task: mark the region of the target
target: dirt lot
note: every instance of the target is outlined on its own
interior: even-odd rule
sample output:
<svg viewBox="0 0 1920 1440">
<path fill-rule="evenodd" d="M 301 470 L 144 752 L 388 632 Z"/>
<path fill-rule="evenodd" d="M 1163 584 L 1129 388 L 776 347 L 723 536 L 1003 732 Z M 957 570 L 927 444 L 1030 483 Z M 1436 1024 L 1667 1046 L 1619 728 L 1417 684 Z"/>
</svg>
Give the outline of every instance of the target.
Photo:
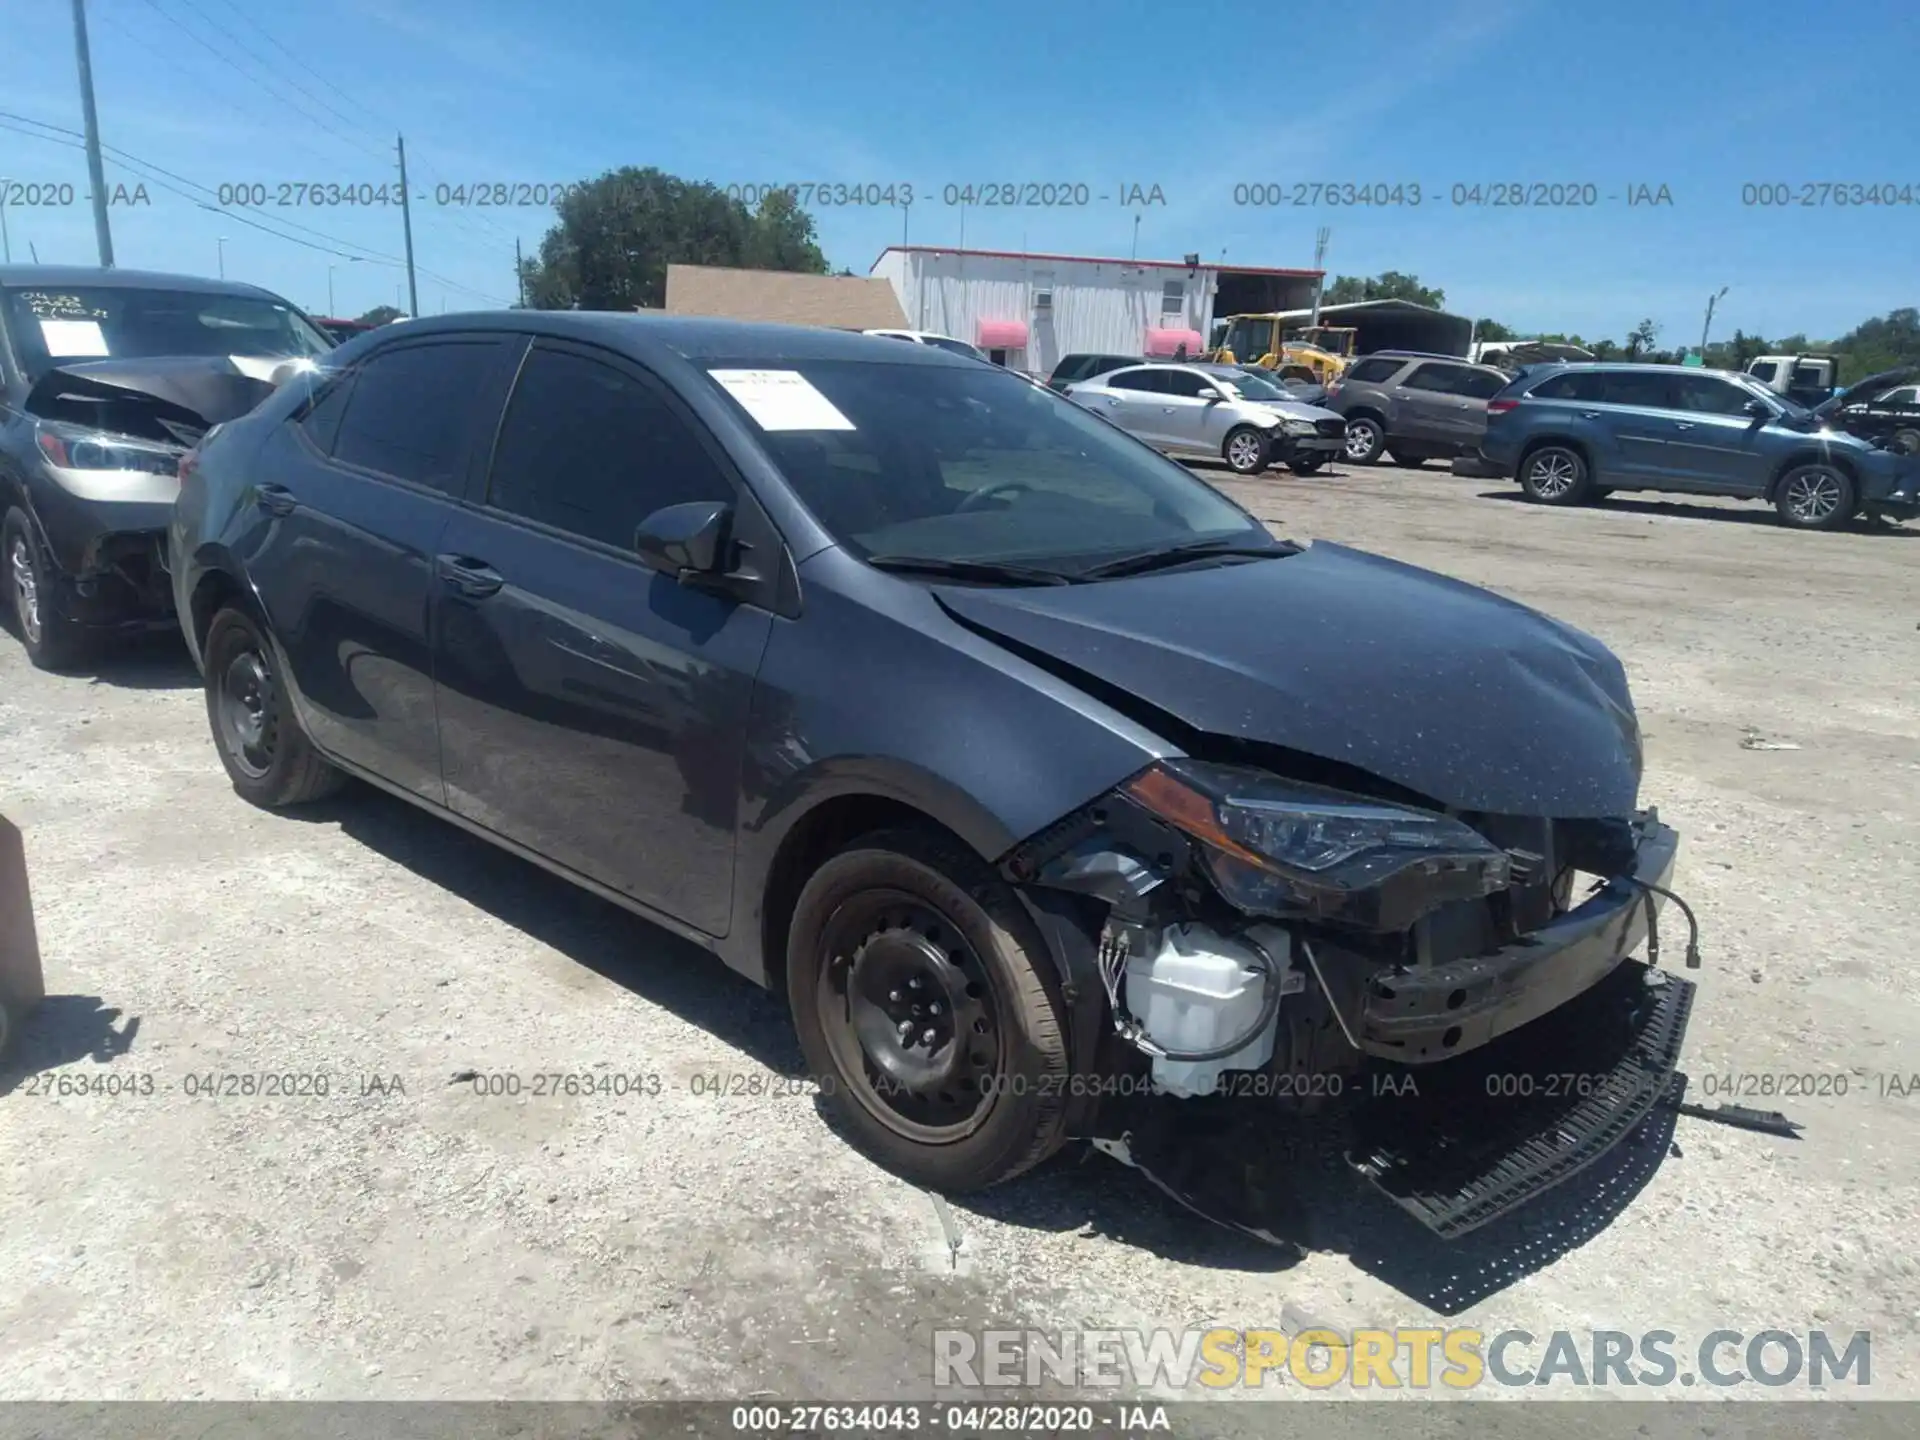
<svg viewBox="0 0 1920 1440">
<path fill-rule="evenodd" d="M 26 830 L 50 999 L 0 1097 L 0 1395 L 8 1398 L 873 1397 L 927 1393 L 933 1326 L 1277 1325 L 1304 1314 L 1341 1326 L 1455 1323 L 1487 1330 L 1673 1330 L 1685 1346 L 1714 1329 L 1873 1332 L 1873 1398 L 1920 1398 L 1920 1097 L 1885 1079 L 1920 1075 L 1920 685 L 1920 532 L 1784 533 L 1763 510 L 1623 498 L 1595 511 L 1542 511 L 1434 469 L 1223 483 L 1286 535 L 1347 541 L 1484 584 L 1579 624 L 1616 648 L 1630 668 L 1649 743 L 1646 795 L 1684 835 L 1677 885 L 1699 911 L 1706 963 L 1684 1063 L 1699 1094 L 1708 1078 L 1811 1076 L 1832 1094 L 1748 1099 L 1806 1124 L 1797 1142 L 1673 1118 L 1559 1192 L 1453 1247 L 1441 1247 L 1357 1190 L 1308 1216 L 1301 1260 L 1193 1221 L 1112 1161 L 1067 1157 L 1013 1188 L 943 1210 L 841 1144 L 804 1096 L 696 1093 L 696 1077 L 769 1077 L 800 1068 L 780 1007 L 700 953 L 402 804 L 359 789 L 299 819 L 255 812 L 224 784 L 185 654 L 160 643 L 77 677 L 35 673 L 0 639 L 0 808 Z M 459 1073 L 595 1072 L 633 1077 L 620 1097 L 482 1096 Z M 326 1076 L 325 1096 L 188 1095 L 194 1076 Z M 120 1096 L 47 1094 L 50 1078 L 123 1077 Z"/>
</svg>

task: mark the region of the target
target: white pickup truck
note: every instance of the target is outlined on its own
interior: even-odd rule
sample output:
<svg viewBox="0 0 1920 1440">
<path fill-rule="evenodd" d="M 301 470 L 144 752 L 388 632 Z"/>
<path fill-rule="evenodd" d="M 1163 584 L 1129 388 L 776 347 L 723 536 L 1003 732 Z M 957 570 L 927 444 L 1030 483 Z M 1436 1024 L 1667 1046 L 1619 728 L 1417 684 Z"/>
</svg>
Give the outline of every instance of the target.
<svg viewBox="0 0 1920 1440">
<path fill-rule="evenodd" d="M 1746 374 L 1776 392 L 1811 408 L 1830 398 L 1835 392 L 1839 384 L 1838 362 L 1835 357 L 1823 355 L 1769 355 L 1756 358 L 1749 364 Z"/>
</svg>

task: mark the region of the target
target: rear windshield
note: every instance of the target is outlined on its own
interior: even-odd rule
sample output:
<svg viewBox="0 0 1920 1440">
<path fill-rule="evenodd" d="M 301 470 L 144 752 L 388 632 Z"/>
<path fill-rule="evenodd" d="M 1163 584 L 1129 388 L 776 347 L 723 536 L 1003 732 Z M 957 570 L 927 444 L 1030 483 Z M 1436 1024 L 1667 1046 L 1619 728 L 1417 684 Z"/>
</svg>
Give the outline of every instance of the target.
<svg viewBox="0 0 1920 1440">
<path fill-rule="evenodd" d="M 1031 564 L 1070 564 L 1167 544 L 1227 536 L 1265 544 L 1268 534 L 1251 516 L 1179 466 L 1069 400 L 992 367 L 811 360 L 779 371 L 745 361 L 708 363 L 714 380 L 755 425 L 762 443 L 811 512 L 854 554 Z"/>
<path fill-rule="evenodd" d="M 233 356 L 266 359 L 321 356 L 332 348 L 332 342 L 286 303 L 268 297 L 143 288 L 51 286 L 0 291 L 7 311 L 7 327 L 23 370 L 32 381 L 59 365 L 87 360 Z"/>
</svg>

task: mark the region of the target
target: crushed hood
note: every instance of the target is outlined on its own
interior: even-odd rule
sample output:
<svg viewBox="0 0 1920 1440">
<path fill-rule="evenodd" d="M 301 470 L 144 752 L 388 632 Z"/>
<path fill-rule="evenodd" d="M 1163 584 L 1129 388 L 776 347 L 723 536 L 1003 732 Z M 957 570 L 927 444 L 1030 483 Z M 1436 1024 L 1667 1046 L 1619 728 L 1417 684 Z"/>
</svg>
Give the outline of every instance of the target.
<svg viewBox="0 0 1920 1440">
<path fill-rule="evenodd" d="M 214 425 L 241 417 L 275 389 L 262 366 L 279 363 L 224 356 L 81 361 L 58 367 L 42 376 L 27 395 L 25 410 L 44 418 L 185 443 Z"/>
<path fill-rule="evenodd" d="M 972 627 L 1135 697 L 1198 731 L 1285 748 L 1355 767 L 1457 810 L 1570 818 L 1620 816 L 1635 808 L 1641 769 L 1640 737 L 1622 664 L 1602 644 L 1578 630 L 1478 587 L 1339 545 L 1319 542 L 1290 557 L 1071 586 L 1007 589 L 942 586 L 936 592 L 948 611 Z"/>
</svg>

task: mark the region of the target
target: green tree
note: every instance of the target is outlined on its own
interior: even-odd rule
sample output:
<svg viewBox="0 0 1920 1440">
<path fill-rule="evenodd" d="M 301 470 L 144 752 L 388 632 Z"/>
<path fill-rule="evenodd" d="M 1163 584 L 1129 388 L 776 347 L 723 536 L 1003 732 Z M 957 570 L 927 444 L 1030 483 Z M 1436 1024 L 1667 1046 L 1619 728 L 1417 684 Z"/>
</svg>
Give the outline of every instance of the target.
<svg viewBox="0 0 1920 1440">
<path fill-rule="evenodd" d="M 827 273 L 827 261 L 818 246 L 813 221 L 790 192 L 772 192 L 752 211 L 711 183 L 684 180 L 653 168 L 625 167 L 574 187 L 557 206 L 558 220 L 542 240 L 537 255 L 522 261 L 521 276 L 530 307 L 623 310 L 663 306 L 667 265 L 677 263 Z"/>
<path fill-rule="evenodd" d="M 1498 321 L 1488 318 L 1480 318 L 1474 322 L 1474 337 L 1477 342 L 1497 342 L 1510 341 L 1521 338 L 1518 333 Z"/>
<path fill-rule="evenodd" d="M 1444 290 L 1423 286 L 1416 276 L 1395 271 L 1388 271 L 1374 277 L 1338 276 L 1322 295 L 1323 304 L 1337 304 L 1390 299 L 1404 300 L 1436 309 L 1444 308 Z"/>
<path fill-rule="evenodd" d="M 383 304 L 368 311 L 357 318 L 359 323 L 377 326 L 386 325 L 406 313 L 394 306 Z"/>
<path fill-rule="evenodd" d="M 1638 360 L 1648 355 L 1652 351 L 1660 327 L 1650 318 L 1645 318 L 1629 332 L 1624 347 L 1626 358 L 1630 360 Z"/>
</svg>

